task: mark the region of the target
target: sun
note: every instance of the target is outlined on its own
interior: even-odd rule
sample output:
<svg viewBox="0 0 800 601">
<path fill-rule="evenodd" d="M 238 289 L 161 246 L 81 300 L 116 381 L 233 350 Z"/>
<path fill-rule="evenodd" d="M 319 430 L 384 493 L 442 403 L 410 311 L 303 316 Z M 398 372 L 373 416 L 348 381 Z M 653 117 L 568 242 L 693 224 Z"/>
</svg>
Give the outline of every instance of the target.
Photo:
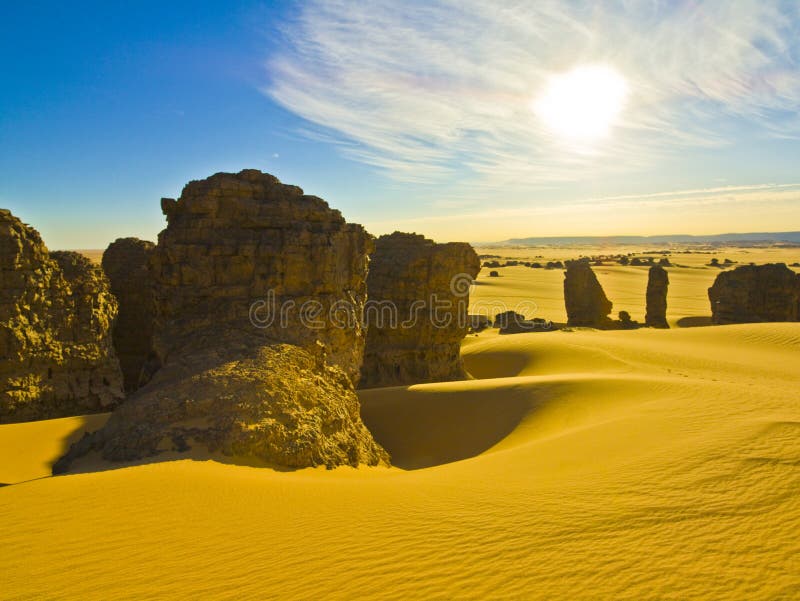
<svg viewBox="0 0 800 601">
<path fill-rule="evenodd" d="M 532 108 L 541 121 L 557 136 L 571 142 L 588 143 L 607 137 L 623 111 L 629 94 L 629 86 L 624 77 L 615 69 L 607 65 L 583 65 L 575 68 L 568 72 L 555 75 L 549 78 L 540 96 L 534 100 Z"/>
</svg>

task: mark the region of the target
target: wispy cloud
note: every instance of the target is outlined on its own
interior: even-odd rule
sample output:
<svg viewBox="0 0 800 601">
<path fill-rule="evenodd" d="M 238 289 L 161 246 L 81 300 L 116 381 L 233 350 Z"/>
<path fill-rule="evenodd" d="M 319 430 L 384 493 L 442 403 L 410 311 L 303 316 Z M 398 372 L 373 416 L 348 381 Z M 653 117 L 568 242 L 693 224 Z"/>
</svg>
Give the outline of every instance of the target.
<svg viewBox="0 0 800 601">
<path fill-rule="evenodd" d="M 792 0 L 657 0 L 490 2 L 483 0 L 393 1 L 307 0 L 286 27 L 284 49 L 269 59 L 270 81 L 264 93 L 311 123 L 306 133 L 340 144 L 341 152 L 361 162 L 377 166 L 401 181 L 441 182 L 457 174 L 476 186 L 533 186 L 575 179 L 576 169 L 587 175 L 642 168 L 677 148 L 730 144 L 735 127 L 753 125 L 774 136 L 800 137 L 800 4 Z M 566 152 L 530 108 L 549 76 L 583 63 L 608 63 L 625 75 L 632 91 L 622 121 L 612 137 L 594 152 Z"/>
</svg>

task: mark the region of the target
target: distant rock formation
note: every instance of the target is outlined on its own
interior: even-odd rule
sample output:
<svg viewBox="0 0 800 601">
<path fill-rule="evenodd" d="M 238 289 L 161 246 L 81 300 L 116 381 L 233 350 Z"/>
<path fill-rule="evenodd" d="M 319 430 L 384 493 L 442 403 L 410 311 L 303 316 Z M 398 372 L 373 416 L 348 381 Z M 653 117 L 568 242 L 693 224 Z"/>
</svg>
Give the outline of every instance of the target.
<svg viewBox="0 0 800 601">
<path fill-rule="evenodd" d="M 487 315 L 479 314 L 470 314 L 468 316 L 469 330 L 472 332 L 477 333 L 491 327 L 492 323 Z"/>
<path fill-rule="evenodd" d="M 339 212 L 329 208 L 325 202 L 258 170 L 245 170 L 237 174 L 221 173 L 186 185 L 179 200 L 162 199 L 169 226 L 160 233 L 152 261 L 156 310 L 153 347 L 163 367 L 114 414 L 102 429 L 76 443 L 54 467 L 54 472 L 65 471 L 73 460 L 92 450 L 111 460 L 131 460 L 165 451 L 184 451 L 195 446 L 239 458 L 285 468 L 388 463 L 388 457 L 363 424 L 353 386 L 358 376 L 364 339 L 361 321 L 366 292 L 365 281 L 371 238 L 360 225 L 346 223 Z"/>
<path fill-rule="evenodd" d="M 111 290 L 119 304 L 119 313 L 113 329 L 113 343 L 123 373 L 126 392 L 130 394 L 149 380 L 151 374 L 145 367 L 152 358 L 152 343 L 154 314 L 153 281 L 148 265 L 155 246 L 152 242 L 141 240 L 137 238 L 119 238 L 109 245 L 102 257 L 102 266 L 110 282 Z"/>
<path fill-rule="evenodd" d="M 783 263 L 741 266 L 729 271 L 721 272 L 708 292 L 712 313 L 712 323 L 719 324 L 758 322 L 770 322 L 797 321 L 800 301 L 800 278 Z"/>
<path fill-rule="evenodd" d="M 48 252 L 38 232 L 23 223 L 6 210 L 0 210 L 0 423 L 45 419 L 111 410 L 124 397 L 120 370 L 112 347 L 110 331 L 118 306 L 102 270 L 81 254 L 70 252 Z"/>
<path fill-rule="evenodd" d="M 564 284 L 564 297 L 569 326 L 579 326 L 602 327 L 608 325 L 609 320 L 608 316 L 612 309 L 612 304 L 606 296 L 589 263 L 584 260 L 567 261 Z"/>
<path fill-rule="evenodd" d="M 545 331 L 553 329 L 553 323 L 543 318 L 526 319 L 523 315 L 510 310 L 496 315 L 494 323 L 494 327 L 499 329 L 499 334 L 510 334 L 531 332 L 538 331 Z"/>
<path fill-rule="evenodd" d="M 646 308 L 645 325 L 657 328 L 669 328 L 666 318 L 667 300 L 667 295 L 669 280 L 667 272 L 663 266 L 652 266 L 649 270 L 646 294 Z"/>
<path fill-rule="evenodd" d="M 460 344 L 467 331 L 467 310 L 470 284 L 480 269 L 480 262 L 473 248 L 467 243 L 437 244 L 421 235 L 397 232 L 380 237 L 376 242 L 368 277 L 369 303 L 365 315 L 368 326 L 361 383 L 362 387 L 386 386 L 461 379 L 466 376 L 460 356 Z M 395 319 L 390 319 L 388 311 L 394 311 Z"/>
</svg>

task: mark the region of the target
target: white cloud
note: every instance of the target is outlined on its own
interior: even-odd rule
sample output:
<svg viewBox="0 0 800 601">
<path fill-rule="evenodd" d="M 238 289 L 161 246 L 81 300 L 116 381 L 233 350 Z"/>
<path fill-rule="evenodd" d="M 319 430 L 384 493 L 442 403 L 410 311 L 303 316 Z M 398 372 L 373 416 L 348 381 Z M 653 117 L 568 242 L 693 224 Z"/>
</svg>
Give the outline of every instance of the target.
<svg viewBox="0 0 800 601">
<path fill-rule="evenodd" d="M 443 182 L 457 173 L 475 186 L 525 187 L 575 179 L 578 171 L 589 178 L 593 172 L 626 172 L 647 166 L 664 154 L 685 147 L 723 145 L 731 142 L 731 122 L 753 125 L 778 136 L 800 136 L 800 4 L 791 0 L 658 0 L 490 2 L 483 0 L 393 1 L 308 0 L 286 26 L 284 48 L 269 60 L 270 82 L 264 90 L 271 98 L 310 122 L 311 136 L 339 143 L 341 152 L 356 160 L 377 166 L 401 181 Z M 567 151 L 537 119 L 530 104 L 549 76 L 582 63 L 609 63 L 626 76 L 632 91 L 622 121 L 608 141 L 587 154 Z"/>
</svg>

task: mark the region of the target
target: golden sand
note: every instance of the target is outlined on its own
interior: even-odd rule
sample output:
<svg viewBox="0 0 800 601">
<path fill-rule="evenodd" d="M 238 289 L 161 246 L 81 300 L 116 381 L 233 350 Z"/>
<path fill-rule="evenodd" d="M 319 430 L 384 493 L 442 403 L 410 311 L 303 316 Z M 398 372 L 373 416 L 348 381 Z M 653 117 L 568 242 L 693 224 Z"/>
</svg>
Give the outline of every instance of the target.
<svg viewBox="0 0 800 601">
<path fill-rule="evenodd" d="M 800 323 L 602 332 L 585 329 L 502 336 L 492 331 L 467 339 L 463 352 L 468 370 L 479 380 L 362 391 L 364 420 L 393 456 L 396 467 L 282 472 L 191 458 L 126 467 L 98 465 L 100 471 L 47 478 L 48 465 L 83 428 L 96 428 L 102 416 L 0 426 L 0 483 L 23 482 L 0 489 L 0 599 L 269 599 L 792 599 L 800 594 L 800 425 Z M 706 315 L 701 298 L 674 304 L 669 319 Z M 509 276 L 497 280 L 511 294 L 516 287 Z M 612 279 L 599 275 L 613 301 Z M 541 294 L 556 294 L 553 289 L 531 281 Z M 696 285 L 688 278 L 669 292 Z M 538 269 L 513 268 L 540 278 Z M 627 274 L 617 276 L 622 290 Z"/>
</svg>

